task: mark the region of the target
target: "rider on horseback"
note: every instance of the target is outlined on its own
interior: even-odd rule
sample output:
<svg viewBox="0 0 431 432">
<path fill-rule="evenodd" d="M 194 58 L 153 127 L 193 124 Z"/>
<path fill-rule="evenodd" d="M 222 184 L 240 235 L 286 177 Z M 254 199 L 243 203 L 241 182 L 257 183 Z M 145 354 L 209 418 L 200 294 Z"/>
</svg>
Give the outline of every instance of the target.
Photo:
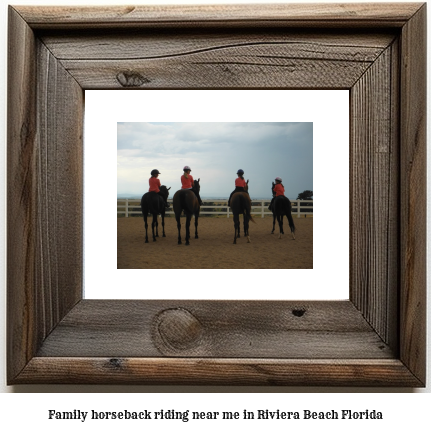
<svg viewBox="0 0 431 432">
<path fill-rule="evenodd" d="M 240 168 L 237 172 L 237 178 L 235 181 L 235 189 L 230 195 L 228 201 L 228 206 L 230 206 L 230 203 L 232 195 L 237 192 L 244 192 L 248 193 L 247 189 L 246 191 L 245 189 L 247 185 L 248 181 L 246 182 L 243 175 L 244 175 L 244 171 Z"/>
<path fill-rule="evenodd" d="M 275 180 L 275 184 L 273 181 L 272 185 L 272 189 L 273 197 L 269 206 L 268 209 L 272 211 L 272 209 L 273 203 L 276 197 L 281 196 L 285 197 L 285 189 L 282 183 L 282 179 L 280 177 L 276 177 Z"/>
<path fill-rule="evenodd" d="M 171 207 L 167 201 L 167 197 L 166 197 L 161 194 L 160 193 L 160 189 L 161 183 L 158 177 L 161 173 L 156 169 L 151 170 L 151 177 L 149 180 L 149 192 L 153 192 L 158 194 L 163 197 L 163 198 L 165 202 L 165 207 L 167 208 Z"/>
<path fill-rule="evenodd" d="M 181 182 L 182 186 L 181 189 L 188 189 L 192 190 L 195 194 L 199 202 L 199 205 L 202 206 L 203 204 L 198 191 L 193 187 L 194 183 L 193 177 L 191 176 L 190 171 L 191 173 L 191 169 L 188 165 L 183 168 L 184 173 L 181 177 Z"/>
</svg>

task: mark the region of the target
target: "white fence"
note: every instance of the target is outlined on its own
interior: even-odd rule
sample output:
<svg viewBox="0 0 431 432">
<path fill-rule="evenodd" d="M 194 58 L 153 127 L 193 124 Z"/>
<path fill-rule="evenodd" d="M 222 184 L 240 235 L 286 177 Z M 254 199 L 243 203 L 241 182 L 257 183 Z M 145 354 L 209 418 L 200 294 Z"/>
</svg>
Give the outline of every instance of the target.
<svg viewBox="0 0 431 432">
<path fill-rule="evenodd" d="M 227 200 L 219 200 L 203 199 L 203 203 L 200 213 L 202 215 L 225 215 L 229 217 L 231 213 L 230 209 L 227 205 Z M 117 199 L 117 217 L 123 215 L 127 217 L 134 215 L 141 215 L 140 203 L 140 199 Z M 298 218 L 302 216 L 313 216 L 313 211 L 312 200 L 291 200 L 292 206 L 292 214 L 297 216 Z M 272 212 L 267 209 L 271 201 L 272 200 L 252 200 L 251 215 L 259 215 L 263 218 L 266 216 L 272 216 Z M 174 214 L 172 207 L 172 199 L 167 199 L 171 206 L 166 214 L 170 215 Z M 206 206 L 205 203 L 211 203 Z"/>
</svg>

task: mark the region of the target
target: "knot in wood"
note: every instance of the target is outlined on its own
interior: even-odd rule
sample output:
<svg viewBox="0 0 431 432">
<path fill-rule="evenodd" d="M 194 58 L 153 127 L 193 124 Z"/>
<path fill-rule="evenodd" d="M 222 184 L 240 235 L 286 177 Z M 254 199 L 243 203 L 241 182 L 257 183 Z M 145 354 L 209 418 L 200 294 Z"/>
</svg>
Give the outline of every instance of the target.
<svg viewBox="0 0 431 432">
<path fill-rule="evenodd" d="M 156 319 L 156 330 L 164 344 L 176 350 L 183 350 L 192 348 L 199 344 L 203 331 L 201 323 L 186 309 L 178 308 L 176 309 L 168 309 L 161 312 Z"/>
<path fill-rule="evenodd" d="M 138 87 L 142 86 L 142 85 L 150 82 L 151 81 L 140 74 L 141 73 L 130 71 L 125 71 L 127 72 L 122 72 L 118 73 L 116 77 L 118 82 L 124 87 Z"/>
<path fill-rule="evenodd" d="M 121 359 L 113 358 L 109 360 L 109 366 L 115 369 L 121 368 L 122 364 L 122 360 Z"/>
<path fill-rule="evenodd" d="M 305 314 L 306 310 L 304 309 L 293 309 L 292 312 L 293 315 L 297 317 L 301 317 Z"/>
</svg>

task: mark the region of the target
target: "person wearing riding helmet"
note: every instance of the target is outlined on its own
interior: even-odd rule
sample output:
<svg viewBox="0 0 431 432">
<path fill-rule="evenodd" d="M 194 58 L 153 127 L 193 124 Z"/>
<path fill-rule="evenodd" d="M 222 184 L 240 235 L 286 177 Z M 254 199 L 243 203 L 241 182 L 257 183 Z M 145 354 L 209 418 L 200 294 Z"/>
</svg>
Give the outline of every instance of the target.
<svg viewBox="0 0 431 432">
<path fill-rule="evenodd" d="M 269 206 L 268 209 L 272 211 L 272 206 L 274 201 L 276 197 L 280 196 L 284 196 L 285 198 L 285 189 L 282 183 L 282 179 L 280 177 L 276 177 L 275 180 L 275 184 L 273 183 L 272 191 L 273 193 L 273 197 Z"/>
<path fill-rule="evenodd" d="M 165 207 L 168 208 L 171 207 L 164 196 L 160 194 L 160 189 L 161 183 L 158 177 L 161 173 L 156 169 L 151 170 L 151 176 L 149 180 L 149 192 L 154 192 L 162 196 L 165 202 Z"/>
<path fill-rule="evenodd" d="M 228 201 L 228 206 L 230 206 L 230 203 L 232 195 L 237 192 L 245 192 L 249 193 L 245 190 L 246 184 L 247 186 L 248 181 L 246 182 L 244 178 L 244 171 L 240 168 L 237 172 L 237 178 L 235 181 L 235 189 L 230 195 Z"/>
<path fill-rule="evenodd" d="M 195 194 L 198 199 L 200 205 L 202 206 L 203 204 L 198 191 L 194 189 L 194 182 L 193 178 L 190 173 L 191 172 L 191 168 L 189 166 L 185 166 L 183 169 L 184 173 L 181 177 L 181 182 L 182 186 L 181 189 L 191 189 Z"/>
</svg>

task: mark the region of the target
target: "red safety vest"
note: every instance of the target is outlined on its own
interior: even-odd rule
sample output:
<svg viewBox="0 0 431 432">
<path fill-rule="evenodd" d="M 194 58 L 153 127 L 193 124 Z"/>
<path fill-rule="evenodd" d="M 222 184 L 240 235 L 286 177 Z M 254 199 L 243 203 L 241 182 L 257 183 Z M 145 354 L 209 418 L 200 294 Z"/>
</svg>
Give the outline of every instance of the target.
<svg viewBox="0 0 431 432">
<path fill-rule="evenodd" d="M 235 186 L 238 187 L 246 187 L 246 183 L 247 184 L 245 180 L 239 177 L 235 180 Z"/>
<path fill-rule="evenodd" d="M 149 192 L 154 192 L 158 193 L 160 190 L 161 183 L 159 179 L 155 177 L 151 177 L 149 180 Z"/>
<path fill-rule="evenodd" d="M 282 184 L 276 184 L 273 189 L 276 194 L 276 196 L 285 196 L 284 194 L 285 190 Z"/>
<path fill-rule="evenodd" d="M 188 189 L 192 188 L 194 184 L 193 177 L 189 174 L 187 179 L 184 174 L 181 177 L 182 189 Z"/>
</svg>

